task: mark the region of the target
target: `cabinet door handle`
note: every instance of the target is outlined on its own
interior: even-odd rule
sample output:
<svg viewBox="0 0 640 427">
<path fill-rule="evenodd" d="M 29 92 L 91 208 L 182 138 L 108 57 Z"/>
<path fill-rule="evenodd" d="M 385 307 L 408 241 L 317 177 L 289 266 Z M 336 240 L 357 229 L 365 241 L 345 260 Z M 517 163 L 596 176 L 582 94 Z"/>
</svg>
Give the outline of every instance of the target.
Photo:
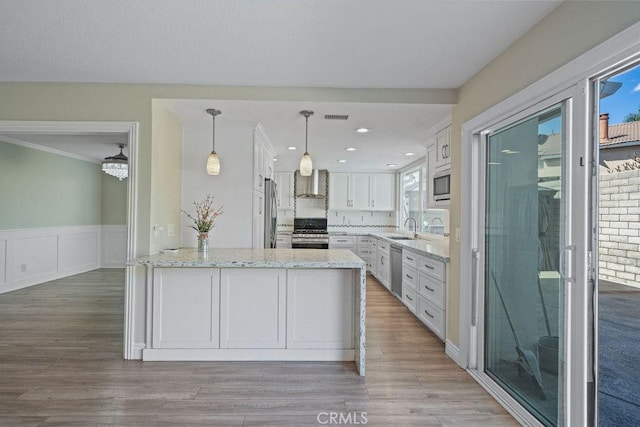
<svg viewBox="0 0 640 427">
<path fill-rule="evenodd" d="M 442 146 L 441 149 L 441 158 L 444 159 L 445 157 L 445 146 Z"/>
<path fill-rule="evenodd" d="M 424 267 L 431 270 L 434 270 L 434 267 L 427 264 L 424 264 Z"/>
<path fill-rule="evenodd" d="M 405 294 L 405 296 L 409 301 L 413 301 L 413 299 L 407 294 Z"/>
<path fill-rule="evenodd" d="M 432 315 L 425 309 L 423 310 L 425 314 L 431 318 L 434 318 L 434 315 Z"/>
<path fill-rule="evenodd" d="M 428 290 L 432 292 L 436 292 L 434 291 L 436 290 L 431 288 L 426 285 L 423 286 Z"/>
<path fill-rule="evenodd" d="M 380 260 L 382 265 L 384 265 L 384 256 L 381 256 Z"/>
<path fill-rule="evenodd" d="M 371 204 L 372 202 L 372 207 L 375 207 L 375 202 L 373 199 L 372 201 Z"/>
<path fill-rule="evenodd" d="M 263 183 L 264 179 L 262 174 L 259 174 L 259 187 L 262 187 L 263 185 Z"/>
<path fill-rule="evenodd" d="M 262 206 L 263 204 L 262 199 L 263 201 L 262 197 L 259 197 L 259 215 L 262 215 Z"/>
<path fill-rule="evenodd" d="M 407 259 L 411 261 L 415 260 L 414 259 L 408 256 L 406 256 Z"/>
<path fill-rule="evenodd" d="M 413 280 L 413 277 L 407 274 L 405 276 L 410 279 Z"/>
</svg>

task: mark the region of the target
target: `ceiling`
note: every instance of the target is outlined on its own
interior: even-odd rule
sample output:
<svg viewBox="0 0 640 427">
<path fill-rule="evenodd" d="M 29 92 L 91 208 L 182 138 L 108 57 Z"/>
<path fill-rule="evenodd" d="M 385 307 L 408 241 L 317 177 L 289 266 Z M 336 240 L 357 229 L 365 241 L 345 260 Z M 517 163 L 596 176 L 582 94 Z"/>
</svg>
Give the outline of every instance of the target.
<svg viewBox="0 0 640 427">
<path fill-rule="evenodd" d="M 305 147 L 305 118 L 298 113 L 304 109 L 315 111 L 309 119 L 309 149 L 315 168 L 326 169 L 336 172 L 346 172 L 395 170 L 416 160 L 425 154 L 429 130 L 445 118 L 452 108 L 448 105 L 299 102 L 212 100 L 161 100 L 164 105 L 185 125 L 212 127 L 212 118 L 204 111 L 208 108 L 216 108 L 223 112 L 216 120 L 216 147 L 220 157 L 224 158 L 223 140 L 219 137 L 224 126 L 250 125 L 261 124 L 276 150 L 277 155 L 276 170 L 289 171 L 297 169 Z M 324 114 L 349 115 L 347 120 L 324 120 Z M 370 129 L 369 133 L 359 133 L 355 130 L 361 127 Z M 356 151 L 346 151 L 345 148 L 356 148 Z M 403 153 L 415 153 L 412 157 Z M 297 150 L 288 150 L 293 145 Z M 346 160 L 345 164 L 337 161 Z"/>
<path fill-rule="evenodd" d="M 266 1 L 210 0 L 82 0 L 1 0 L 0 13 L 0 82 L 77 82 L 235 85 L 289 87 L 456 89 L 554 9 L 562 1 L 532 0 L 509 1 L 463 0 L 273 0 Z M 278 152 L 277 170 L 295 170 L 304 149 L 304 119 L 297 113 L 304 108 L 317 112 L 309 121 L 309 149 L 316 167 L 347 171 L 396 169 L 424 155 L 429 130 L 450 112 L 451 105 L 392 104 L 189 100 L 168 101 L 171 110 L 183 123 L 209 126 L 211 119 L 203 110 L 213 107 L 224 111 L 216 123 L 221 127 L 238 120 L 262 124 Z M 12 138 L 96 162 L 117 152 L 113 135 L 51 135 L 5 134 Z M 323 120 L 323 114 L 350 114 L 347 122 Z M 372 129 L 368 134 L 358 134 L 354 130 L 362 125 Z M 345 152 L 346 147 L 356 147 L 356 152 Z M 404 156 L 405 151 L 417 153 L 412 157 Z M 297 146 L 297 151 L 286 150 L 289 145 Z"/>
<path fill-rule="evenodd" d="M 376 88 L 458 88 L 557 6 L 561 1 L 532 0 L 508 1 L 466 0 L 282 0 L 256 1 L 220 0 L 109 0 L 29 0 L 3 0 L 0 6 L 0 81 L 25 82 L 99 82 L 228 85 Z"/>
</svg>

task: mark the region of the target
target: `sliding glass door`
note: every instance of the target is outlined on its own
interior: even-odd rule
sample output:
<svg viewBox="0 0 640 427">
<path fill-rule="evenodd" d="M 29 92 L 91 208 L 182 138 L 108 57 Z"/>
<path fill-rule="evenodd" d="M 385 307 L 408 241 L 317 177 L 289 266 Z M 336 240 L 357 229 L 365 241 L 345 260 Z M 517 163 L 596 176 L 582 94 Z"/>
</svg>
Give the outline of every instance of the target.
<svg viewBox="0 0 640 427">
<path fill-rule="evenodd" d="M 588 220 L 589 158 L 587 154 L 586 121 L 575 113 L 575 106 L 586 101 L 578 98 L 583 88 L 579 85 L 487 127 L 475 134 L 472 167 L 476 178 L 475 208 L 473 213 L 472 280 L 470 371 L 483 386 L 515 414 L 530 425 L 587 425 L 592 416 L 586 411 L 590 390 L 589 330 L 585 328 L 588 316 Z"/>
<path fill-rule="evenodd" d="M 564 353 L 564 285 L 559 257 L 566 245 L 564 235 L 567 212 L 563 187 L 566 138 L 564 130 L 565 101 L 490 133 L 486 136 L 486 162 L 484 254 L 484 372 L 545 425 L 558 425 L 562 417 Z"/>
</svg>

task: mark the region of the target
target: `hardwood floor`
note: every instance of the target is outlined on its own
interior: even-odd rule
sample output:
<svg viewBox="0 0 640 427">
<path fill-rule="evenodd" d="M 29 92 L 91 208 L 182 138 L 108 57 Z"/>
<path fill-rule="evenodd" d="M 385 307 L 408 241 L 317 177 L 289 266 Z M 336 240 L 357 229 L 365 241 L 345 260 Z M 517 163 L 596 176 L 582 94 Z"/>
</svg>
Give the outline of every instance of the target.
<svg viewBox="0 0 640 427">
<path fill-rule="evenodd" d="M 329 362 L 143 362 L 122 360 L 124 271 L 103 269 L 0 295 L 0 426 L 168 425 L 289 426 L 319 425 L 318 414 L 325 425 L 330 422 L 330 412 L 340 413 L 351 420 L 373 426 L 505 426 L 518 425 L 511 416 L 445 354 L 442 342 L 437 339 L 373 278 L 369 277 L 367 285 L 367 377 L 357 376 L 355 363 Z"/>
</svg>

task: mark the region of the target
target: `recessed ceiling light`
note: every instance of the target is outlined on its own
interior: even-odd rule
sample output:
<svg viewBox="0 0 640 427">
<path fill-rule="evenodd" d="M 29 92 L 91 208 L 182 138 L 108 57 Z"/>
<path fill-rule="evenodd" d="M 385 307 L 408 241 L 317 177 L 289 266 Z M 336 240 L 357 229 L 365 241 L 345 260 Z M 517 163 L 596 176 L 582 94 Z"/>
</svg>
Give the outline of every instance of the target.
<svg viewBox="0 0 640 427">
<path fill-rule="evenodd" d="M 347 151 L 351 151 L 350 152 L 358 150 L 356 148 L 352 147 L 348 147 L 344 149 Z"/>
<path fill-rule="evenodd" d="M 390 163 L 386 165 L 389 167 L 394 167 L 398 165 L 391 163 Z"/>
<path fill-rule="evenodd" d="M 279 160 L 277 158 L 273 158 L 274 163 L 275 162 Z"/>
<path fill-rule="evenodd" d="M 294 150 L 298 149 L 294 146 L 293 146 L 286 147 L 290 150 Z"/>
<path fill-rule="evenodd" d="M 346 160 L 342 159 L 338 160 L 338 163 L 346 163 Z"/>
<path fill-rule="evenodd" d="M 403 154 L 406 156 L 412 156 L 416 154 L 412 152 L 411 152 L 407 152 Z"/>
<path fill-rule="evenodd" d="M 362 127 L 357 129 L 356 128 L 356 132 L 361 133 L 366 133 L 370 131 L 370 129 Z"/>
</svg>

